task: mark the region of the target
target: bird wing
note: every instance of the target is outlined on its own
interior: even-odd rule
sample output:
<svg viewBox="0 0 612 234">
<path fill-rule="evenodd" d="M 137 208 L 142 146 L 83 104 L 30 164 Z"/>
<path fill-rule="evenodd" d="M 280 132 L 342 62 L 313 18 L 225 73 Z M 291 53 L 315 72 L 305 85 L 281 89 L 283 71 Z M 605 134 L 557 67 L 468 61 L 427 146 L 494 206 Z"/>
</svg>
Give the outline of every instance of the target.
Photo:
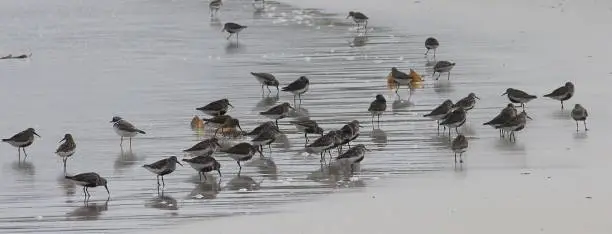
<svg viewBox="0 0 612 234">
<path fill-rule="evenodd" d="M 158 161 L 157 161 L 151 164 L 146 165 L 150 167 L 152 168 L 159 169 L 160 169 L 166 166 L 167 164 L 168 166 L 169 160 L 167 159 L 163 159 Z"/>
<path fill-rule="evenodd" d="M 71 177 L 72 180 L 85 182 L 88 183 L 94 184 L 98 181 L 100 177 L 97 173 L 93 172 L 88 172 L 90 173 L 82 173 Z"/>
<path fill-rule="evenodd" d="M 442 104 L 441 104 L 433 110 L 428 114 L 424 115 L 424 117 L 426 117 L 436 115 L 447 114 L 449 112 L 449 108 L 446 105 Z"/>
<path fill-rule="evenodd" d="M 276 81 L 276 79 L 272 74 L 268 73 L 259 73 L 251 72 L 252 75 L 259 78 L 263 79 L 269 82 Z"/>
<path fill-rule="evenodd" d="M 71 142 L 66 141 L 63 143 L 57 148 L 56 153 L 61 152 L 67 152 L 75 149 L 76 145 L 75 144 Z"/>
<path fill-rule="evenodd" d="M 240 143 L 230 148 L 226 151 L 227 153 L 236 154 L 248 154 L 250 151 L 251 145 L 248 143 Z"/>
<path fill-rule="evenodd" d="M 563 87 L 558 88 L 551 92 L 551 93 L 544 95 L 544 97 L 554 97 L 561 96 L 565 94 L 569 91 L 567 87 L 563 86 Z"/>
<path fill-rule="evenodd" d="M 285 87 L 282 88 L 282 91 L 291 91 L 303 89 L 306 85 L 308 81 L 306 80 L 299 79 L 291 83 Z"/>
<path fill-rule="evenodd" d="M 201 110 L 220 110 L 225 108 L 225 106 L 223 102 L 223 100 L 216 100 L 218 101 L 214 101 L 202 107 L 196 109 Z"/>
<path fill-rule="evenodd" d="M 368 110 L 369 111 L 384 111 L 386 108 L 386 103 L 382 103 L 375 100 L 375 101 L 372 102 Z"/>
<path fill-rule="evenodd" d="M 268 114 L 282 114 L 284 111 L 283 106 L 279 105 L 278 105 L 276 106 L 275 106 L 264 112 L 261 112 L 259 113 L 263 115 Z"/>
<path fill-rule="evenodd" d="M 133 132 L 142 131 L 136 128 L 130 123 L 124 120 L 120 120 L 120 121 L 116 123 L 119 130 L 130 132 Z"/>
<path fill-rule="evenodd" d="M 30 136 L 27 132 L 28 131 L 23 131 L 14 135 L 10 138 L 7 140 L 11 140 L 17 142 L 24 142 L 29 140 Z"/>
</svg>

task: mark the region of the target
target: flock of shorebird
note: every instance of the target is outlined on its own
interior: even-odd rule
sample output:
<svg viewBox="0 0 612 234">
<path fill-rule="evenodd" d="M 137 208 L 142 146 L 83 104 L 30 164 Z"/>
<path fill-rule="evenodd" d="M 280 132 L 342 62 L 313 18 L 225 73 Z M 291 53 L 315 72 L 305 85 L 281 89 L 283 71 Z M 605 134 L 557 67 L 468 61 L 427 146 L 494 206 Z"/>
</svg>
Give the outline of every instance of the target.
<svg viewBox="0 0 612 234">
<path fill-rule="evenodd" d="M 192 127 L 202 127 L 198 123 L 202 122 L 204 126 L 215 128 L 214 135 L 210 138 L 204 140 L 182 151 L 193 157 L 181 159 L 197 171 L 201 179 L 207 180 L 206 173 L 215 171 L 221 176 L 221 165 L 212 155 L 220 150 L 236 161 L 239 175 L 242 168 L 241 162 L 249 161 L 257 154 L 264 158 L 263 149 L 265 145 L 269 147 L 282 133 L 278 125 L 279 120 L 289 116 L 291 111 L 296 110 L 287 101 L 258 114 L 273 120 L 261 124 L 249 132 L 243 131 L 239 120 L 226 114 L 231 106 L 229 99 L 221 99 L 195 109 L 212 117 L 200 119 L 197 115 L 192 122 Z M 361 162 L 369 149 L 363 144 L 358 144 L 351 147 L 350 143 L 359 137 L 361 124 L 358 120 L 349 121 L 341 129 L 325 131 L 315 121 L 308 118 L 300 118 L 289 122 L 305 135 L 305 152 L 320 154 L 320 164 L 326 163 L 326 152 L 330 157 L 330 165 L 332 161 L 332 150 L 337 150 L 336 163 L 348 169 L 353 173 L 355 165 Z M 450 144 L 456 161 L 459 155 L 459 162 L 463 163 L 462 155 L 468 148 L 467 138 L 459 132 L 458 128 L 466 122 L 468 111 L 474 108 L 478 98 L 474 92 L 454 103 L 450 100 L 446 100 L 425 116 L 438 122 L 438 134 L 441 126 L 448 129 L 448 135 L 451 140 L 451 128 L 455 129 L 457 134 Z M 515 133 L 525 128 L 527 119 L 531 119 L 525 111 L 525 104 L 537 97 L 517 89 L 509 88 L 501 95 L 507 95 L 510 102 L 497 116 L 484 124 L 499 129 L 501 138 L 507 137 L 511 141 L 516 141 Z M 64 134 L 63 143 L 56 149 L 56 154 L 62 158 L 65 177 L 82 186 L 86 200 L 90 195 L 87 188 L 101 186 L 105 187 L 110 197 L 110 192 L 107 186 L 107 180 L 94 172 L 83 173 L 72 176 L 66 174 L 66 160 L 75 153 L 76 144 L 72 134 Z M 271 93 L 270 87 L 276 88 L 276 95 L 281 91 L 293 93 L 295 106 L 301 104 L 301 96 L 309 90 L 310 82 L 307 77 L 302 76 L 279 90 L 280 82 L 271 73 L 250 72 L 252 76 L 261 84 L 262 94 L 267 90 Z M 163 177 L 176 170 L 176 164 L 182 165 L 175 155 L 143 166 L 143 167 L 156 175 L 158 188 L 165 185 Z M 33 128 L 29 128 L 3 141 L 17 148 L 20 162 L 22 150 L 26 160 L 27 156 L 25 148 L 33 144 L 34 136 L 40 137 Z M 111 119 L 114 131 L 121 137 L 121 148 L 124 138 L 128 138 L 130 147 L 134 136 L 146 133 L 121 117 L 116 116 Z M 413 72 L 407 74 L 393 67 L 388 77 L 391 84 L 395 86 L 395 94 L 403 84 L 412 90 L 415 82 L 422 82 Z M 380 118 L 387 109 L 387 102 L 384 96 L 379 93 L 371 103 L 367 111 L 371 114 L 372 127 L 375 119 L 380 126 Z M 561 102 L 561 106 L 574 95 L 574 85 L 568 81 L 565 85 L 544 96 Z M 218 136 L 226 136 L 230 133 L 252 137 L 251 141 L 223 147 Z M 578 121 L 582 121 L 586 132 L 587 109 L 576 103 L 570 115 L 576 122 L 576 131 L 579 131 Z M 455 63 L 447 61 L 439 61 L 434 65 L 433 74 L 438 73 L 436 80 L 440 77 L 440 73 L 448 73 L 448 80 Z M 346 18 L 352 17 L 358 28 L 367 28 L 368 17 L 364 13 L 351 11 Z M 440 44 L 437 39 L 430 37 L 425 40 L 426 57 L 432 49 L 434 56 Z M 232 23 L 226 23 L 223 29 L 233 35 L 247 27 Z M 222 5 L 222 0 L 213 0 L 210 4 L 211 17 L 217 14 Z M 253 4 L 258 11 L 266 6 L 264 0 L 255 0 Z M 315 140 L 309 143 L 308 133 L 320 136 Z M 521 104 L 522 110 L 519 114 L 513 103 Z M 343 146 L 348 146 L 348 150 L 342 151 Z"/>
</svg>

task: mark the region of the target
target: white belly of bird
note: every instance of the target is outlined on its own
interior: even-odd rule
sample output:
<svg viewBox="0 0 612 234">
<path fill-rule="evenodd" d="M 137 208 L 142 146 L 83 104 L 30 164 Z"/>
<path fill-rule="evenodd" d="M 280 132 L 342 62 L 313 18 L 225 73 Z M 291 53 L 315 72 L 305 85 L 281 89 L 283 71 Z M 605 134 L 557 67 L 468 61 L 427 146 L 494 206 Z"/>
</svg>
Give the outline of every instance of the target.
<svg viewBox="0 0 612 234">
<path fill-rule="evenodd" d="M 125 137 L 133 137 L 137 135 L 137 132 L 130 132 L 122 130 L 118 129 L 120 128 L 114 127 L 115 132 L 120 136 Z"/>
<path fill-rule="evenodd" d="M 464 120 L 454 123 L 449 124 L 448 126 L 452 128 L 455 128 L 460 126 L 464 124 L 466 120 L 464 118 Z"/>
<path fill-rule="evenodd" d="M 75 150 L 70 150 L 72 151 L 61 152 L 57 152 L 57 155 L 61 157 L 68 157 L 72 156 L 75 152 Z"/>
<path fill-rule="evenodd" d="M 156 168 L 146 167 L 144 168 L 151 172 L 155 174 L 159 174 L 167 169 L 165 167 L 163 168 Z"/>
<path fill-rule="evenodd" d="M 371 111 L 369 112 L 373 115 L 379 115 L 385 112 L 383 111 Z"/>
<path fill-rule="evenodd" d="M 458 149 L 453 149 L 453 152 L 456 153 L 462 153 L 466 152 L 467 148 L 460 148 Z"/>
<path fill-rule="evenodd" d="M 22 142 L 10 141 L 6 142 L 15 147 L 21 147 L 25 145 L 31 144 L 33 141 L 34 140 L 33 137 L 29 139 L 27 140 L 29 141 Z"/>
<path fill-rule="evenodd" d="M 191 167 L 197 171 L 201 171 L 204 168 L 210 167 L 211 165 L 210 163 L 204 164 L 193 163 L 189 163 Z"/>
<path fill-rule="evenodd" d="M 438 72 L 448 72 L 455 66 L 447 66 L 445 67 L 441 67 L 435 70 Z"/>
</svg>

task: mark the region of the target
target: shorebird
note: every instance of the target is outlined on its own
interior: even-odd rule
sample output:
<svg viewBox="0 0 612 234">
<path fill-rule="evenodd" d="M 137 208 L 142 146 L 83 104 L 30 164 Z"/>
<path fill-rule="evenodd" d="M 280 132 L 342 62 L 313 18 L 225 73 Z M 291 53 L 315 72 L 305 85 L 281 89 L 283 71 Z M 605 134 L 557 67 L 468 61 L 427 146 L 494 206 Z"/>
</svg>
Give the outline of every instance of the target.
<svg viewBox="0 0 612 234">
<path fill-rule="evenodd" d="M 229 115 L 217 115 L 219 116 L 214 116 L 211 118 L 202 118 L 202 120 L 204 123 L 204 125 L 208 125 L 212 127 L 217 128 L 221 126 L 229 120 L 234 119 Z"/>
<path fill-rule="evenodd" d="M 437 48 L 439 47 L 439 43 L 437 39 L 433 37 L 428 37 L 425 42 L 425 46 L 427 50 L 425 54 L 423 55 L 428 55 L 429 51 L 432 50 L 434 51 L 434 59 L 435 57 Z"/>
<path fill-rule="evenodd" d="M 35 131 L 33 128 L 29 128 L 25 130 L 18 133 L 7 139 L 2 139 L 3 142 L 6 142 L 15 147 L 18 149 L 19 161 L 21 161 L 20 158 L 20 153 L 21 153 L 20 149 L 23 150 L 25 156 L 24 158 L 24 162 L 27 157 L 27 152 L 26 154 L 25 148 L 29 146 L 33 143 L 34 139 L 34 135 L 40 137 Z"/>
<path fill-rule="evenodd" d="M 526 124 L 526 120 L 527 118 L 532 119 L 532 118 L 528 116 L 526 112 L 524 110 L 514 118 L 507 122 L 496 127 L 496 128 L 500 129 L 500 128 L 504 130 L 505 132 L 509 132 L 509 139 L 511 142 L 513 138 L 515 142 L 516 141 L 515 132 L 521 131 L 521 130 L 525 128 Z"/>
<path fill-rule="evenodd" d="M 330 134 L 333 136 L 334 143 L 333 146 L 328 149 L 328 153 L 330 154 L 330 163 L 332 159 L 332 156 L 330 151 L 333 149 L 337 149 L 338 155 L 342 154 L 341 153 L 341 145 L 343 144 L 344 140 L 350 137 L 350 135 L 348 134 L 343 133 L 341 130 L 334 130 L 327 133 Z"/>
<path fill-rule="evenodd" d="M 316 121 L 308 119 L 304 120 L 290 121 L 291 124 L 295 125 L 298 131 L 303 131 L 305 136 L 306 144 L 309 142 L 308 134 L 319 134 L 322 136 L 324 132 L 324 130 L 320 127 L 319 126 Z"/>
<path fill-rule="evenodd" d="M 216 16 L 218 12 L 222 5 L 223 5 L 222 0 L 213 0 L 209 3 L 210 17 Z"/>
<path fill-rule="evenodd" d="M 377 122 L 379 126 L 380 124 L 380 116 L 383 114 L 387 107 L 386 100 L 383 95 L 378 94 L 377 96 L 376 94 L 376 99 L 372 102 L 371 103 L 368 109 L 372 116 L 372 126 L 373 124 L 374 115 L 378 117 L 378 121 Z"/>
<path fill-rule="evenodd" d="M 233 107 L 230 103 L 228 99 L 221 99 L 212 102 L 202 107 L 197 108 L 195 109 L 203 112 L 208 115 L 213 116 L 225 115 L 226 114 L 229 107 Z"/>
<path fill-rule="evenodd" d="M 452 112 L 453 108 L 454 105 L 450 99 L 447 99 L 433 110 L 429 113 L 424 115 L 424 117 L 428 117 L 432 119 L 437 121 L 438 127 L 438 131 L 439 133 L 440 120 L 443 120 L 446 116 Z"/>
<path fill-rule="evenodd" d="M 207 139 L 201 141 L 189 148 L 182 151 L 193 156 L 208 155 L 210 155 L 217 151 L 219 147 L 222 147 L 219 143 L 218 138 L 214 137 Z"/>
<path fill-rule="evenodd" d="M 259 73 L 251 72 L 251 73 L 258 81 L 261 85 L 262 93 L 263 96 L 264 90 L 264 86 L 266 86 L 269 92 L 270 93 L 271 93 L 270 86 L 276 87 L 277 91 L 277 96 L 279 93 L 279 82 L 275 77 L 275 76 L 269 73 Z"/>
<path fill-rule="evenodd" d="M 240 25 L 236 23 L 230 22 L 226 23 L 225 22 L 222 32 L 225 31 L 229 33 L 229 36 L 225 39 L 229 40 L 230 37 L 234 34 L 236 34 L 236 42 L 238 42 L 239 34 L 239 32 L 248 27 L 246 26 Z"/>
<path fill-rule="evenodd" d="M 255 137 L 262 133 L 262 132 L 267 131 L 270 129 L 275 129 L 279 131 L 280 131 L 277 126 L 276 126 L 274 121 L 268 121 L 261 124 L 257 127 L 255 128 L 251 131 L 245 134 L 246 136 L 250 136 Z"/>
<path fill-rule="evenodd" d="M 131 145 L 132 137 L 136 136 L 138 133 L 142 134 L 146 134 L 145 132 L 139 129 L 135 128 L 132 124 L 118 116 L 114 116 L 110 122 L 113 123 L 113 127 L 116 133 L 120 136 L 121 136 L 121 141 L 120 146 L 122 146 L 123 138 L 128 136 L 129 140 L 129 144 L 131 148 Z"/>
<path fill-rule="evenodd" d="M 291 92 L 294 96 L 294 105 L 296 102 L 296 95 L 299 99 L 301 105 L 301 95 L 307 92 L 309 88 L 309 80 L 306 76 L 301 76 L 296 80 L 285 87 L 282 88 L 282 91 Z"/>
<path fill-rule="evenodd" d="M 561 102 L 561 109 L 564 109 L 563 102 L 570 99 L 574 94 L 574 84 L 571 82 L 566 82 L 565 85 L 556 89 L 550 93 L 542 96 L 547 97 L 548 97 Z"/>
<path fill-rule="evenodd" d="M 501 95 L 507 95 L 509 100 L 513 103 L 520 103 L 524 111 L 525 105 L 525 104 L 532 100 L 538 98 L 534 95 L 531 95 L 521 90 L 510 88 L 509 88 Z"/>
<path fill-rule="evenodd" d="M 360 127 L 362 127 L 359 122 L 358 120 L 353 120 L 345 125 L 340 129 L 343 133 L 343 135 L 348 135 L 349 132 L 351 137 L 347 138 L 343 138 L 344 140 L 345 141 L 341 144 L 348 144 L 349 148 L 350 146 L 350 142 L 354 140 L 359 137 L 360 133 Z"/>
<path fill-rule="evenodd" d="M 200 177 L 200 182 L 202 179 L 202 175 L 204 176 L 205 182 L 207 179 L 206 174 L 204 173 L 210 172 L 214 170 L 218 172 L 220 178 L 222 175 L 220 169 L 221 165 L 220 164 L 214 157 L 206 156 L 198 156 L 193 158 L 187 159 L 182 159 L 182 161 L 189 163 L 191 167 L 197 171 Z"/>
<path fill-rule="evenodd" d="M 491 120 L 483 124 L 484 125 L 489 125 L 495 128 L 513 119 L 517 116 L 517 111 L 513 104 L 509 103 L 500 113 Z M 504 133 L 503 129 L 500 128 L 500 137 L 504 137 Z"/>
<path fill-rule="evenodd" d="M 259 114 L 275 120 L 276 126 L 278 126 L 278 120 L 287 117 L 288 113 L 289 113 L 290 109 L 294 109 L 289 103 L 285 102 L 285 103 L 280 104 L 269 109 L 263 112 L 259 112 L 261 113 Z"/>
<path fill-rule="evenodd" d="M 476 99 L 480 99 L 473 93 L 469 93 L 469 94 L 467 97 L 463 98 L 453 105 L 453 109 L 455 109 L 459 107 L 461 107 L 466 111 L 473 109 L 475 105 L 476 101 Z"/>
<path fill-rule="evenodd" d="M 86 173 L 83 173 L 72 176 L 65 175 L 65 179 L 68 179 L 72 181 L 76 184 L 82 186 L 83 186 L 83 190 L 85 197 L 86 200 L 91 196 L 88 191 L 88 188 L 93 187 L 104 186 L 107 191 L 109 198 L 110 196 L 110 192 L 107 186 L 107 180 L 98 174 L 94 172 L 90 172 Z"/>
<path fill-rule="evenodd" d="M 218 127 L 215 131 L 214 136 L 216 136 L 219 131 L 220 129 L 222 134 L 226 133 L 224 129 L 234 129 L 237 127 L 242 132 L 244 131 L 242 130 L 238 119 L 232 118 L 227 118 L 225 122 Z"/>
<path fill-rule="evenodd" d="M 361 162 L 364 158 L 365 154 L 365 152 L 369 150 L 362 144 L 357 144 L 357 145 L 351 148 L 344 153 L 336 157 L 336 161 L 340 163 L 344 164 L 348 163 L 350 165 L 352 174 L 354 171 L 354 165 Z"/>
<path fill-rule="evenodd" d="M 398 70 L 396 67 L 392 67 L 391 70 L 391 78 L 393 81 L 397 86 L 395 92 L 399 97 L 398 91 L 401 87 L 401 85 L 405 85 L 408 86 L 410 92 L 410 96 L 412 93 L 411 86 L 412 78 L 407 74 Z"/>
<path fill-rule="evenodd" d="M 588 112 L 587 111 L 583 106 L 579 104 L 575 104 L 575 106 L 571 113 L 571 117 L 576 121 L 576 130 L 578 133 L 578 121 L 583 121 L 585 131 L 588 131 L 587 127 L 586 120 L 588 116 Z"/>
<path fill-rule="evenodd" d="M 459 134 L 458 129 L 460 127 L 466 122 L 466 111 L 461 107 L 459 107 L 451 112 L 440 124 L 449 128 L 449 139 L 451 135 L 451 128 L 455 128 L 457 134 Z"/>
<path fill-rule="evenodd" d="M 76 146 L 76 144 L 71 134 L 65 134 L 64 138 L 63 138 L 58 142 L 63 142 L 57 149 L 55 153 L 62 158 L 63 163 L 64 173 L 66 173 L 66 162 L 68 158 L 72 156 L 75 152 Z"/>
<path fill-rule="evenodd" d="M 356 23 L 358 28 L 362 24 L 364 24 L 364 27 L 362 28 L 366 29 L 367 27 L 368 20 L 369 18 L 364 14 L 360 12 L 358 12 L 350 11 L 348 14 L 347 19 L 352 17 L 353 21 Z"/>
<path fill-rule="evenodd" d="M 466 151 L 468 147 L 468 143 L 467 139 L 464 135 L 460 134 L 452 141 L 451 148 L 454 153 L 455 163 L 457 163 L 457 154 L 459 154 L 459 162 L 462 163 L 463 163 L 462 154 Z"/>
<path fill-rule="evenodd" d="M 192 119 L 190 123 L 191 128 L 194 129 L 199 129 L 203 128 L 204 124 L 202 120 L 196 115 L 192 118 Z"/>
<path fill-rule="evenodd" d="M 250 143 L 245 142 L 235 145 L 224 152 L 228 153 L 230 158 L 234 159 L 237 163 L 239 167 L 239 174 L 242 168 L 240 162 L 250 160 L 256 152 L 260 152 L 259 153 L 262 158 L 264 157 L 258 146 L 251 145 Z"/>
<path fill-rule="evenodd" d="M 158 188 L 160 185 L 159 180 L 160 176 L 162 181 L 162 186 L 165 187 L 164 176 L 165 175 L 169 174 L 175 171 L 177 163 L 182 166 L 183 166 L 178 160 L 176 156 L 173 156 L 166 158 L 155 162 L 151 164 L 147 164 L 143 165 L 144 168 L 153 173 L 157 175 L 157 182 Z"/>
<path fill-rule="evenodd" d="M 260 151 L 263 151 L 263 146 L 268 144 L 269 148 L 271 154 L 272 151 L 271 146 L 272 143 L 276 141 L 277 137 L 282 133 L 276 128 L 270 128 L 265 131 L 264 131 L 257 136 L 251 140 L 252 144 L 252 145 L 260 147 Z"/>
<path fill-rule="evenodd" d="M 335 142 L 336 135 L 336 131 L 333 131 L 333 130 L 325 134 L 317 139 L 312 143 L 306 146 L 307 150 L 313 153 L 320 153 L 321 157 L 320 163 L 321 161 L 321 163 L 325 161 L 324 154 L 325 151 L 333 147 Z"/>
<path fill-rule="evenodd" d="M 435 64 L 433 69 L 434 71 L 435 72 L 431 75 L 433 76 L 437 71 L 438 75 L 436 79 L 437 81 L 441 75 L 442 72 L 447 72 L 448 74 L 448 78 L 446 79 L 450 80 L 450 72 L 454 67 L 456 63 L 442 60 L 444 61 L 439 61 Z"/>
<path fill-rule="evenodd" d="M 252 4 L 255 9 L 255 10 L 260 11 L 258 10 L 263 10 L 265 7 L 265 1 L 263 0 L 253 0 Z"/>
</svg>

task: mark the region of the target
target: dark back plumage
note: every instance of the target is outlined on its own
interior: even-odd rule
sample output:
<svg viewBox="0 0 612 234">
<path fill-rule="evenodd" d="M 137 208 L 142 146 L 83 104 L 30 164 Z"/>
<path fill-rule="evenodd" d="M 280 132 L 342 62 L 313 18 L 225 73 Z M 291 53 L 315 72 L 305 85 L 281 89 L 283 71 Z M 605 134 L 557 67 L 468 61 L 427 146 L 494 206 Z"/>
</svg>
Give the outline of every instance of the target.
<svg viewBox="0 0 612 234">
<path fill-rule="evenodd" d="M 270 86 L 279 86 L 279 82 L 274 75 L 273 75 L 269 73 L 258 73 L 252 72 L 250 73 L 254 76 L 264 84 Z"/>
<path fill-rule="evenodd" d="M 439 45 L 439 43 L 437 39 L 433 37 L 430 37 L 426 39 L 425 43 L 425 47 L 428 49 L 436 49 Z"/>
<path fill-rule="evenodd" d="M 387 106 L 386 101 L 386 100 L 383 95 L 379 95 L 381 94 L 377 95 L 375 100 L 371 103 L 369 109 L 368 107 L 368 111 L 373 112 L 380 112 L 385 111 Z"/>
<path fill-rule="evenodd" d="M 24 142 L 26 142 L 32 140 L 34 136 L 35 135 L 40 137 L 35 131 L 33 128 L 29 128 L 25 130 L 18 133 L 7 139 L 3 139 L 3 141 Z"/>
<path fill-rule="evenodd" d="M 64 138 L 61 140 L 65 141 L 57 148 L 56 153 L 63 152 L 67 152 L 74 151 L 76 147 L 76 144 L 71 134 L 65 134 Z"/>
<path fill-rule="evenodd" d="M 307 77 L 303 76 L 302 76 L 296 80 L 288 85 L 282 88 L 281 90 L 284 91 L 293 92 L 291 91 L 296 91 L 304 89 L 308 84 L 309 86 L 309 80 Z"/>
<path fill-rule="evenodd" d="M 245 134 L 245 135 L 250 136 L 256 136 L 267 130 L 271 128 L 278 130 L 278 129 L 274 122 L 272 121 L 268 121 L 261 124 L 257 127 L 251 131 Z"/>
<path fill-rule="evenodd" d="M 246 26 L 240 25 L 236 23 L 230 22 L 224 24 L 224 30 L 230 33 L 234 33 L 238 32 L 243 29 L 248 27 Z"/>
</svg>

